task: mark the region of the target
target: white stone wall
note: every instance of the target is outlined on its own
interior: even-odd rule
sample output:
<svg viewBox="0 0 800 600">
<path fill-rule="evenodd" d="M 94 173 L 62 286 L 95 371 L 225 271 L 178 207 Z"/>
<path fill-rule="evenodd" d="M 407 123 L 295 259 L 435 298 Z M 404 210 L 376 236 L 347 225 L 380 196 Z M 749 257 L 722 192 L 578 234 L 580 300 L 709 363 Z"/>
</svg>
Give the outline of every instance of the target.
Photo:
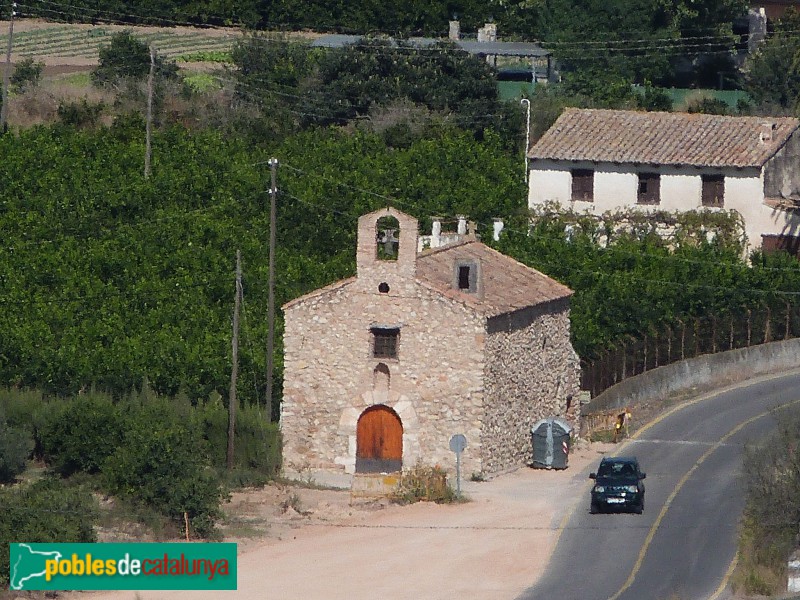
<svg viewBox="0 0 800 600">
<path fill-rule="evenodd" d="M 795 212 L 776 209 L 764 204 L 764 178 L 762 170 L 755 168 L 745 169 L 703 170 L 690 167 L 683 168 L 669 167 L 652 168 L 644 166 L 635 169 L 632 165 L 600 165 L 577 162 L 565 169 L 562 163 L 550 161 L 535 161 L 530 169 L 528 206 L 534 207 L 549 201 L 555 201 L 578 212 L 586 211 L 598 216 L 617 209 L 634 207 L 643 211 L 685 211 L 702 209 L 702 174 L 721 173 L 725 176 L 725 196 L 723 209 L 739 211 L 743 218 L 750 248 L 760 248 L 762 234 L 788 234 L 797 235 L 800 230 L 800 216 Z M 637 205 L 638 172 L 660 172 L 661 202 L 657 205 Z M 594 202 L 572 201 L 571 196 L 571 169 L 594 169 Z"/>
<path fill-rule="evenodd" d="M 486 415 L 482 437 L 486 472 L 493 473 L 532 462 L 531 426 L 539 419 L 558 416 L 566 419 L 575 427 L 579 417 L 580 366 L 578 357 L 571 345 L 568 301 L 561 301 L 527 309 L 491 320 L 488 327 L 485 385 Z"/>
</svg>

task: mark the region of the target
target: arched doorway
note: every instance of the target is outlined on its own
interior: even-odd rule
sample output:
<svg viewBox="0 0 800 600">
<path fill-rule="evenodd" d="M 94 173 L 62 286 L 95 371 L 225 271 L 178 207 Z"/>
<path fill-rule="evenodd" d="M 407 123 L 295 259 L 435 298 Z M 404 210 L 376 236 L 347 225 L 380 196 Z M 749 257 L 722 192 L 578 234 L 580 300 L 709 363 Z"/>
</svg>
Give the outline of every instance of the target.
<svg viewBox="0 0 800 600">
<path fill-rule="evenodd" d="M 402 467 L 403 426 L 399 417 L 395 411 L 384 405 L 376 405 L 365 410 L 358 419 L 357 428 L 356 473 L 375 473 L 400 471 Z"/>
</svg>

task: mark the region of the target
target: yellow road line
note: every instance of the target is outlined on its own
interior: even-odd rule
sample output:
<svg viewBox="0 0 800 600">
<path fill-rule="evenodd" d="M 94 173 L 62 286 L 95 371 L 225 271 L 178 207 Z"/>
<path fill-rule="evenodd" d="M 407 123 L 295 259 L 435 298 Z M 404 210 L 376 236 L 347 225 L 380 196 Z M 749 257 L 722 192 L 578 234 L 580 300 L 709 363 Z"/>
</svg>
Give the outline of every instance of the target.
<svg viewBox="0 0 800 600">
<path fill-rule="evenodd" d="M 738 563 L 738 551 L 737 551 L 726 572 L 720 584 L 717 589 L 714 593 L 708 600 L 716 600 L 724 592 L 733 573 Z"/>
<path fill-rule="evenodd" d="M 800 373 L 800 368 L 757 377 L 749 381 L 737 383 L 702 395 L 692 400 L 683 402 L 656 417 L 632 434 L 628 440 L 618 447 L 617 454 L 623 451 L 628 445 L 630 440 L 637 439 L 640 435 L 671 415 L 690 406 L 723 394 L 733 390 L 759 384 L 767 381 Z M 592 482 L 588 482 L 584 487 L 584 492 L 564 515 L 558 526 L 553 548 L 557 547 L 563 533 L 585 494 L 592 487 Z"/>
<path fill-rule="evenodd" d="M 659 527 L 676 496 L 691 476 L 707 458 L 731 437 L 748 425 L 772 413 L 777 410 L 786 408 L 793 405 L 800 404 L 800 398 L 782 405 L 770 409 L 756 415 L 740 423 L 721 438 L 699 458 L 680 480 L 671 493 L 664 504 L 659 514 L 651 527 L 638 555 L 637 560 L 629 576 L 621 588 L 608 600 L 616 600 L 632 585 L 639 570 L 640 570 L 649 547 Z M 729 567 L 729 573 L 733 568 Z"/>
</svg>

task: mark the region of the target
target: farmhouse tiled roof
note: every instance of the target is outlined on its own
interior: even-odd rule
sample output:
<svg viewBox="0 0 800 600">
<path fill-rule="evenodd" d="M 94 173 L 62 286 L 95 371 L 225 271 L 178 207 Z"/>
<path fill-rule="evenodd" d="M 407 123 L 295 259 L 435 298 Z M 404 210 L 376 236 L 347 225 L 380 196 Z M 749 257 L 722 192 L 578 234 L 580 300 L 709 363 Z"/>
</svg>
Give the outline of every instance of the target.
<svg viewBox="0 0 800 600">
<path fill-rule="evenodd" d="M 572 290 L 538 271 L 523 264 L 475 240 L 447 246 L 420 254 L 417 259 L 417 279 L 422 283 L 446 296 L 463 302 L 488 317 L 511 312 L 524 308 L 572 296 Z M 461 260 L 479 262 L 481 282 L 483 287 L 482 294 L 470 293 L 453 288 L 454 264 Z"/>
<path fill-rule="evenodd" d="M 567 109 L 537 143 L 532 146 L 528 155 L 531 160 L 544 159 L 556 160 L 722 167 L 761 167 L 781 149 L 800 123 L 794 118 L 754 117 L 739 117 L 699 114 L 588 109 Z"/>
</svg>

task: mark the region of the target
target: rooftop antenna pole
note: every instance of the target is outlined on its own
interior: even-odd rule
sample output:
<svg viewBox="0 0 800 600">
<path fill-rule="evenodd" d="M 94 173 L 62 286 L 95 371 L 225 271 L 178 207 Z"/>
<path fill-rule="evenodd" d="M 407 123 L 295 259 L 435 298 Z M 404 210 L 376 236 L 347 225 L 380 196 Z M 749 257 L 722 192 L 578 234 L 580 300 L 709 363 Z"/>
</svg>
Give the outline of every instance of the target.
<svg viewBox="0 0 800 600">
<path fill-rule="evenodd" d="M 530 100 L 526 98 L 521 98 L 520 103 L 526 106 L 526 130 L 525 147 L 524 151 L 525 155 L 525 178 L 526 184 L 528 181 L 528 154 L 530 142 L 530 115 L 531 109 Z"/>
</svg>

